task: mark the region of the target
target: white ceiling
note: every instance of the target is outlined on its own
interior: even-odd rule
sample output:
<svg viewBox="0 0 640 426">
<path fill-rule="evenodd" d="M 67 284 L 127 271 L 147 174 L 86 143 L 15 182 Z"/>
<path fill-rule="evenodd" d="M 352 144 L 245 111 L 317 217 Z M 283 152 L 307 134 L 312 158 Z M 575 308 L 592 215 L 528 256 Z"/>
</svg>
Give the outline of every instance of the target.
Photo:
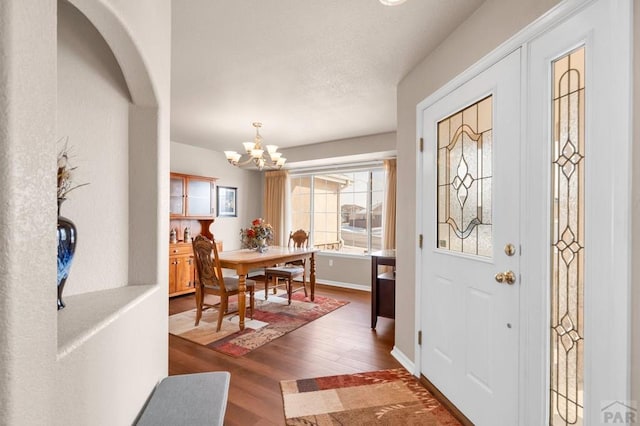
<svg viewBox="0 0 640 426">
<path fill-rule="evenodd" d="M 252 121 L 263 121 L 262 135 L 265 142 L 287 147 L 392 131 L 396 130 L 396 87 L 403 77 L 481 4 L 483 0 L 408 0 L 400 6 L 383 6 L 376 0 L 172 0 L 172 47 L 171 140 L 221 151 L 226 149 L 239 150 L 240 142 L 253 139 Z"/>
</svg>

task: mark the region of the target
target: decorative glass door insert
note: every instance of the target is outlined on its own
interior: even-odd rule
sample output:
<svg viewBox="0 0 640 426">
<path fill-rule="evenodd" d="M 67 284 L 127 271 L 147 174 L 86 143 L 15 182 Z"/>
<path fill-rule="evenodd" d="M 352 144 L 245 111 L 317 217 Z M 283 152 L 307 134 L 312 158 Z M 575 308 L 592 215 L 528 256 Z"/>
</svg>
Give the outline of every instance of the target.
<svg viewBox="0 0 640 426">
<path fill-rule="evenodd" d="M 584 212 L 585 86 L 585 48 L 581 47 L 552 63 L 553 82 L 552 109 L 553 119 L 551 183 L 552 207 L 551 254 L 551 310 L 550 415 L 549 424 L 553 426 L 582 424 L 583 414 L 583 334 L 584 227 Z"/>
<path fill-rule="evenodd" d="M 491 257 L 492 253 L 492 154 L 492 95 L 473 104 L 438 122 L 437 131 L 438 146 L 437 173 L 438 196 L 437 205 L 437 248 L 468 254 Z"/>
</svg>

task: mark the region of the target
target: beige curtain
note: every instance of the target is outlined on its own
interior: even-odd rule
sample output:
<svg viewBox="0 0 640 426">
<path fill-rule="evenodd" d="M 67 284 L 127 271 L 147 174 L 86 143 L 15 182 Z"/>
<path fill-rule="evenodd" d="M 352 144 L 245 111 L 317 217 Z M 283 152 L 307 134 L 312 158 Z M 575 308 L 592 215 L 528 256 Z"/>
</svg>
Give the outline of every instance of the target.
<svg viewBox="0 0 640 426">
<path fill-rule="evenodd" d="M 384 161 L 386 172 L 386 193 L 384 222 L 383 249 L 396 249 L 396 185 L 397 187 L 396 159 L 390 159 Z"/>
<path fill-rule="evenodd" d="M 266 222 L 271 224 L 273 228 L 274 234 L 273 244 L 282 246 L 286 244 L 285 240 L 286 213 L 287 187 L 288 173 L 285 169 L 278 171 L 270 171 L 265 173 L 265 183 L 264 202 L 263 209 L 265 216 L 264 218 Z"/>
</svg>

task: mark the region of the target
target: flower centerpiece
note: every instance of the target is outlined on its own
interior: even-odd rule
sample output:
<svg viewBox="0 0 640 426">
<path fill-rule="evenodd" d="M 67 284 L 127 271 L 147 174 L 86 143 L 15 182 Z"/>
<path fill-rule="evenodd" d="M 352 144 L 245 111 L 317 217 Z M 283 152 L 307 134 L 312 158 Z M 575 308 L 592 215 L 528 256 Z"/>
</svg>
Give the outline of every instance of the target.
<svg viewBox="0 0 640 426">
<path fill-rule="evenodd" d="M 273 239 L 273 229 L 271 225 L 267 223 L 261 218 L 258 218 L 253 220 L 250 227 L 240 230 L 242 247 L 243 248 L 255 249 L 261 252 L 266 251 L 268 245 Z"/>
</svg>

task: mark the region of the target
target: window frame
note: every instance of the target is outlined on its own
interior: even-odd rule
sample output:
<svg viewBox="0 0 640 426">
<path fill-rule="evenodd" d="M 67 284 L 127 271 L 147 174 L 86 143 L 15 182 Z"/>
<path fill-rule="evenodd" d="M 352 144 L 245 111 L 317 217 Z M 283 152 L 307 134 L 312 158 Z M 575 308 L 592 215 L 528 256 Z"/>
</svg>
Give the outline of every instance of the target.
<svg viewBox="0 0 640 426">
<path fill-rule="evenodd" d="M 308 209 L 309 229 L 309 247 L 315 247 L 315 193 L 316 177 L 337 174 L 345 174 L 367 172 L 366 207 L 366 219 L 367 247 L 362 248 L 363 253 L 354 253 L 348 251 L 328 249 L 319 249 L 322 254 L 333 254 L 343 256 L 352 256 L 361 257 L 368 256 L 373 252 L 380 249 L 372 247 L 373 239 L 372 226 L 373 204 L 373 180 L 374 172 L 382 171 L 386 180 L 386 172 L 383 161 L 364 164 L 351 164 L 340 167 L 335 167 L 299 170 L 291 170 L 289 177 L 292 183 L 294 179 L 306 177 L 309 177 L 309 205 Z M 381 239 L 384 234 L 384 213 L 386 206 L 386 184 L 382 184 L 382 198 Z M 342 233 L 341 204 L 339 204 L 337 213 L 338 219 L 338 234 L 342 240 Z M 294 212 L 292 203 L 290 203 L 288 209 L 289 221 L 293 226 L 292 217 Z M 289 197 L 292 197 L 292 184 L 289 191 Z M 337 193 L 342 195 L 341 190 Z M 298 214 L 306 212 L 295 212 Z M 340 203 L 340 196 L 337 201 Z"/>
</svg>

